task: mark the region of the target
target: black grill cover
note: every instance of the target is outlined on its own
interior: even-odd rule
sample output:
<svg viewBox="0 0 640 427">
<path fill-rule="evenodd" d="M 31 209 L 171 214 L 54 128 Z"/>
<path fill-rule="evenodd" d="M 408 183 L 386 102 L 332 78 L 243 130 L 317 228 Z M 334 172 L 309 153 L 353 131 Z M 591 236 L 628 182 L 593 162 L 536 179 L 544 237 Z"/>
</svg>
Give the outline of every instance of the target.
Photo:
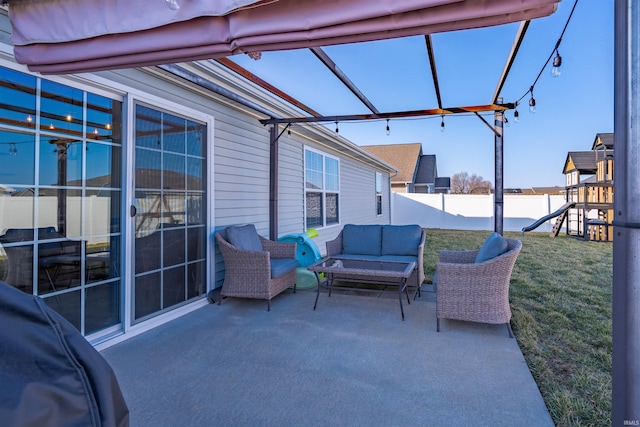
<svg viewBox="0 0 640 427">
<path fill-rule="evenodd" d="M 129 426 L 129 412 L 113 371 L 106 361 L 69 322 L 45 304 L 41 298 L 26 294 L 0 281 L 0 424 L 5 427 L 46 426 Z"/>
</svg>

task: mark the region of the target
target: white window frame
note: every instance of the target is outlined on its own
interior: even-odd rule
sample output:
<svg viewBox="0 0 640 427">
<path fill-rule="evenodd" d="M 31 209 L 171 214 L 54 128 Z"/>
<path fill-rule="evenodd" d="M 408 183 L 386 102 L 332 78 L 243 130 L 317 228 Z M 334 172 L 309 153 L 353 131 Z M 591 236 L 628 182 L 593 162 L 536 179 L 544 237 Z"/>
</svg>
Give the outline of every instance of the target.
<svg viewBox="0 0 640 427">
<path fill-rule="evenodd" d="M 383 216 L 383 194 L 382 185 L 383 173 L 376 171 L 375 174 L 375 208 L 376 216 Z"/>
<path fill-rule="evenodd" d="M 304 192 L 304 225 L 307 229 L 307 193 L 321 193 L 322 205 L 322 224 L 315 227 L 317 228 L 323 228 L 333 226 L 340 225 L 341 221 L 341 205 L 340 200 L 341 176 L 340 159 L 325 152 L 306 146 L 305 145 L 303 152 L 303 172 L 304 178 L 303 182 Z M 322 156 L 322 189 L 307 189 L 307 152 L 311 152 L 316 154 Z M 330 159 L 337 162 L 338 182 L 337 190 L 327 190 L 326 179 L 326 159 Z M 329 224 L 327 224 L 327 194 L 335 194 L 337 197 L 337 206 L 338 210 L 337 215 L 337 222 Z"/>
</svg>

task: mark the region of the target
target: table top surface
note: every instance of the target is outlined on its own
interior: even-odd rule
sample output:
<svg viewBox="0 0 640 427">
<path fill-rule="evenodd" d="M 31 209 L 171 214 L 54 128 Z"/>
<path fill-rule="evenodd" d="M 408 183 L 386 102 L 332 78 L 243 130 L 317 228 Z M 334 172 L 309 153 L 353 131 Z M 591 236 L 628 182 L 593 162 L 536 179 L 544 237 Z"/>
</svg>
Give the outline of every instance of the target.
<svg viewBox="0 0 640 427">
<path fill-rule="evenodd" d="M 389 277 L 403 277 L 408 278 L 411 274 L 415 267 L 415 262 L 411 261 L 397 261 L 369 259 L 346 259 L 329 257 L 307 267 L 311 271 L 329 273 L 338 273 L 346 275 L 373 275 Z"/>
</svg>

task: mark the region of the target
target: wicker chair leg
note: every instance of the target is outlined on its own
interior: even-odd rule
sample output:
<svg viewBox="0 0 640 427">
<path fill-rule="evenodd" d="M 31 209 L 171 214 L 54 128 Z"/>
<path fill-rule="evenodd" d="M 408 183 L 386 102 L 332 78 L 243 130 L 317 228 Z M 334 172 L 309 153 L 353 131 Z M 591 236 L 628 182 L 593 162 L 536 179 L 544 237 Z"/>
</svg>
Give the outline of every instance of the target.
<svg viewBox="0 0 640 427">
<path fill-rule="evenodd" d="M 514 338 L 514 337 L 511 326 L 510 327 L 510 322 L 507 322 L 506 324 L 508 328 L 509 336 L 510 338 Z"/>
<path fill-rule="evenodd" d="M 441 319 L 437 318 L 437 332 L 440 332 L 440 320 Z"/>
</svg>

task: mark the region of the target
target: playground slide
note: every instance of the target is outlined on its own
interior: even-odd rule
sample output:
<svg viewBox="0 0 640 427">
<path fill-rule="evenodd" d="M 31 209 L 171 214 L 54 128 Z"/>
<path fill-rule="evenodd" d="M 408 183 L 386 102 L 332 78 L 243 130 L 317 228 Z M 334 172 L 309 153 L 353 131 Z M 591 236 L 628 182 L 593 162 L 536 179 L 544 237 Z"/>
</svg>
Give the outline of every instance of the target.
<svg viewBox="0 0 640 427">
<path fill-rule="evenodd" d="M 530 225 L 522 228 L 522 233 L 533 230 L 538 227 L 545 222 L 560 215 L 569 209 L 575 206 L 575 202 L 568 202 L 560 207 L 559 209 L 547 215 L 542 217 Z"/>
</svg>

